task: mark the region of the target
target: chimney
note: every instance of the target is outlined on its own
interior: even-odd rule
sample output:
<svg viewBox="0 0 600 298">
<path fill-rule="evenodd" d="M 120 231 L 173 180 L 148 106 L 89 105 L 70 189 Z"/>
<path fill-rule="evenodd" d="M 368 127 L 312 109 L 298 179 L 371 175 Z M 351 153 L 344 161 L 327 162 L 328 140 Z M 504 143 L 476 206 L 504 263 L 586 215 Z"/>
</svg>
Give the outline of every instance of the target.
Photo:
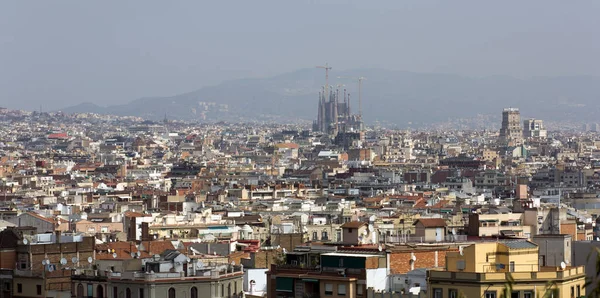
<svg viewBox="0 0 600 298">
<path fill-rule="evenodd" d="M 59 230 L 55 231 L 55 237 L 56 243 L 60 243 L 61 235 L 61 231 L 57 231 Z"/>
</svg>

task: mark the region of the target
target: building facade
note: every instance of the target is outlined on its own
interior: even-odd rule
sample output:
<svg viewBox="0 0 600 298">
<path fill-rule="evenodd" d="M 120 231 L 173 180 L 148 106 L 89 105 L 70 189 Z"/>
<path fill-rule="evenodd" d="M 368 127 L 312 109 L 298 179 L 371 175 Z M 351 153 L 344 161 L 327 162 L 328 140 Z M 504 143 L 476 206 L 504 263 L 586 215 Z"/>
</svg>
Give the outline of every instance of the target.
<svg viewBox="0 0 600 298">
<path fill-rule="evenodd" d="M 515 108 L 508 108 L 503 110 L 502 117 L 502 122 L 500 132 L 500 142 L 505 145 L 512 146 L 519 145 L 523 143 L 523 131 L 522 129 L 519 110 Z"/>
</svg>

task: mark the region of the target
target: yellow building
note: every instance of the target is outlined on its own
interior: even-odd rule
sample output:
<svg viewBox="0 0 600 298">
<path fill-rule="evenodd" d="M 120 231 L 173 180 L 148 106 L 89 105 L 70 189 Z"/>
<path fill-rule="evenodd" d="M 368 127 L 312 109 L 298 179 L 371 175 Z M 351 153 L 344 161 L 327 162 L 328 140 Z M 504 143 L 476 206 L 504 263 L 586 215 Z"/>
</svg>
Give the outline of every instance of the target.
<svg viewBox="0 0 600 298">
<path fill-rule="evenodd" d="M 510 240 L 512 241 L 477 243 L 463 248 L 458 252 L 447 252 L 445 270 L 431 270 L 428 274 L 428 291 L 433 298 L 479 297 L 488 298 L 498 298 L 502 297 L 519 298 L 528 298 L 543 297 L 544 293 L 551 291 L 555 298 L 563 297 L 568 298 L 581 297 L 585 295 L 585 271 L 583 266 L 573 267 L 566 265 L 562 267 L 545 267 L 539 265 L 539 248 L 535 243 L 525 240 Z M 505 289 L 509 289 L 507 295 L 503 297 Z"/>
</svg>

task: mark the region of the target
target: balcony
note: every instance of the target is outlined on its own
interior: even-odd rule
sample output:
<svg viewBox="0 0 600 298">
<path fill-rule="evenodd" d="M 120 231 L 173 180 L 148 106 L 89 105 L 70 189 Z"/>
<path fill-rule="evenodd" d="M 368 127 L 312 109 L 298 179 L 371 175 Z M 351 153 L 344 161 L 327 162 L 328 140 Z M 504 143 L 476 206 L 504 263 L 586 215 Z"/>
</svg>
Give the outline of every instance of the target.
<svg viewBox="0 0 600 298">
<path fill-rule="evenodd" d="M 288 275 L 309 275 L 315 277 L 319 276 L 326 277 L 343 277 L 363 279 L 366 278 L 366 269 L 352 268 L 322 267 L 324 268 L 314 267 L 305 267 L 297 265 L 272 265 L 270 270 L 273 275 L 277 275 L 281 274 Z"/>
<path fill-rule="evenodd" d="M 555 267 L 541 267 L 539 271 L 525 272 L 489 272 L 485 273 L 465 272 L 437 271 L 433 270 L 429 271 L 429 280 L 445 280 L 457 282 L 483 282 L 504 283 L 511 277 L 516 281 L 536 281 L 559 280 L 576 277 L 581 277 L 585 278 L 585 271 L 583 266 L 577 267 L 569 267 L 566 269 L 558 272 Z"/>
<path fill-rule="evenodd" d="M 397 236 L 390 236 L 380 237 L 380 242 L 383 242 L 385 240 L 386 243 L 442 243 L 463 242 L 467 242 L 467 235 L 445 235 L 442 240 L 436 241 L 425 241 L 425 237 L 395 235 Z"/>
<path fill-rule="evenodd" d="M 107 275 L 109 279 L 118 280 L 152 281 L 158 279 L 167 279 L 190 280 L 210 280 L 243 275 L 243 271 L 242 266 L 232 266 L 227 268 L 227 270 L 220 270 L 207 268 L 206 270 L 196 270 L 192 276 L 188 271 L 188 275 L 186 277 L 184 272 L 164 272 L 152 273 L 136 271 L 118 272 L 109 272 Z"/>
</svg>

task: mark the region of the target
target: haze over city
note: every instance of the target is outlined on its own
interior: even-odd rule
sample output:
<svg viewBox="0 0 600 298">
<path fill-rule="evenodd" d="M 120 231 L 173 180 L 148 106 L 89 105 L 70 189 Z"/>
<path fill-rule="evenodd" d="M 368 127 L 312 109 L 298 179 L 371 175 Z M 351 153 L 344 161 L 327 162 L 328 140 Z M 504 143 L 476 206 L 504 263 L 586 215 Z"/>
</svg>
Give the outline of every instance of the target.
<svg viewBox="0 0 600 298">
<path fill-rule="evenodd" d="M 85 102 L 91 102 L 103 106 L 125 103 L 143 97 L 177 95 L 232 79 L 267 77 L 309 68 L 328 62 L 336 70 L 374 68 L 429 73 L 445 73 L 473 77 L 502 75 L 518 77 L 600 75 L 599 3 L 595 1 L 511 1 L 493 2 L 471 1 L 243 1 L 236 2 L 162 1 L 109 1 L 93 2 L 71 1 L 4 1 L 0 6 L 0 105 L 10 108 L 57 110 Z"/>
<path fill-rule="evenodd" d="M 600 298 L 600 78 L 599 1 L 411 1 L 407 0 L 213 1 L 22 1 L 0 1 L 0 298 L 207 298 Z"/>
</svg>

